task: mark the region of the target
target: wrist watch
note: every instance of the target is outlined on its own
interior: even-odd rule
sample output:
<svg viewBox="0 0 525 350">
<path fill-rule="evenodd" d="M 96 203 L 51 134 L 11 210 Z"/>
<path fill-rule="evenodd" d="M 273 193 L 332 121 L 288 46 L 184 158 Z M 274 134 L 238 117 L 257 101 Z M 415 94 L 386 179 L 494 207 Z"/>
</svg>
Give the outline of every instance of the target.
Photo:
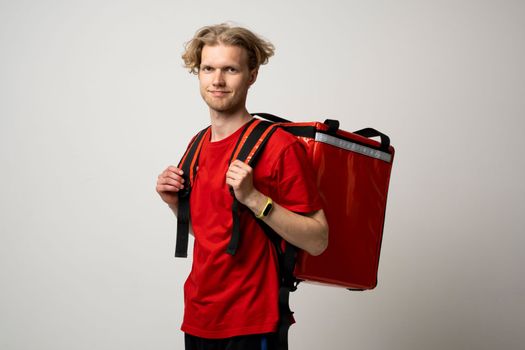
<svg viewBox="0 0 525 350">
<path fill-rule="evenodd" d="M 267 196 L 267 200 L 265 205 L 261 212 L 257 215 L 256 216 L 257 219 L 262 219 L 268 216 L 273 208 L 273 202 L 271 198 Z"/>
</svg>

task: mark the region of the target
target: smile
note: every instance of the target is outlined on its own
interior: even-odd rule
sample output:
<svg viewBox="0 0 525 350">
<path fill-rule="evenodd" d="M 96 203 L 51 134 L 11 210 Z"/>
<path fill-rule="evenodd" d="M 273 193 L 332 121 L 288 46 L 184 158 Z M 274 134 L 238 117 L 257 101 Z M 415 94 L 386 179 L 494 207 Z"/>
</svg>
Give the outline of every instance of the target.
<svg viewBox="0 0 525 350">
<path fill-rule="evenodd" d="M 215 90 L 210 90 L 208 91 L 211 95 L 216 96 L 218 97 L 223 96 L 229 93 L 229 91 Z"/>
</svg>

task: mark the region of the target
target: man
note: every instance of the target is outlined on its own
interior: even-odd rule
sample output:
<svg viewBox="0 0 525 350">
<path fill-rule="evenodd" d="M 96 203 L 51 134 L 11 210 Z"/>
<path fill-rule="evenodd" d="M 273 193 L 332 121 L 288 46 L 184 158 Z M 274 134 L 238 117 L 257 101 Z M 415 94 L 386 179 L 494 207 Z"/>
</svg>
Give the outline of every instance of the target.
<svg viewBox="0 0 525 350">
<path fill-rule="evenodd" d="M 303 147 L 295 137 L 280 129 L 276 130 L 265 147 L 254 169 L 237 159 L 230 164 L 231 154 L 244 127 L 252 118 L 245 107 L 249 87 L 256 82 L 259 66 L 266 63 L 273 54 L 273 45 L 246 29 L 222 24 L 201 28 L 187 44 L 183 59 L 189 71 L 198 74 L 201 95 L 209 108 L 211 123 L 211 136 L 204 140 L 199 159 L 198 169 L 190 198 L 192 230 L 195 238 L 192 270 L 185 284 L 185 312 L 182 329 L 185 333 L 186 349 L 273 349 L 277 346 L 275 334 L 279 317 L 278 304 L 278 269 L 274 247 L 256 220 L 261 220 L 287 241 L 313 255 L 321 254 L 327 246 L 328 226 L 321 206 L 312 172 Z M 181 169 L 170 165 L 159 175 L 156 190 L 176 215 L 178 206 L 177 192 L 185 187 Z M 232 231 L 232 198 L 230 187 L 243 207 L 240 211 L 242 241 L 234 256 L 225 253 Z"/>
</svg>

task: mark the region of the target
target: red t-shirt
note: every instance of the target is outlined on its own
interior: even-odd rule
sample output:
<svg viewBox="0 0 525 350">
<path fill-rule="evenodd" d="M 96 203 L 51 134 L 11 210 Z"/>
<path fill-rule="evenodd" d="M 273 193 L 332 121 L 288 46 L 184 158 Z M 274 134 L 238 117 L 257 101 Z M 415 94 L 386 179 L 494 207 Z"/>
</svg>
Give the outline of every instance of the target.
<svg viewBox="0 0 525 350">
<path fill-rule="evenodd" d="M 182 331 L 202 338 L 225 338 L 242 335 L 266 333 L 276 331 L 279 316 L 278 307 L 278 272 L 276 256 L 273 246 L 249 209 L 241 205 L 240 213 L 240 243 L 235 256 L 227 254 L 226 249 L 230 241 L 232 229 L 232 197 L 225 178 L 232 152 L 243 127 L 228 137 L 216 142 L 204 141 L 190 200 L 191 222 L 195 238 L 192 269 L 184 287 L 185 297 L 185 310 Z M 265 147 L 254 170 L 254 186 L 262 193 L 269 196 L 277 203 L 291 211 L 305 213 L 319 210 L 321 205 L 312 169 L 303 146 L 295 137 L 278 128 Z"/>
</svg>

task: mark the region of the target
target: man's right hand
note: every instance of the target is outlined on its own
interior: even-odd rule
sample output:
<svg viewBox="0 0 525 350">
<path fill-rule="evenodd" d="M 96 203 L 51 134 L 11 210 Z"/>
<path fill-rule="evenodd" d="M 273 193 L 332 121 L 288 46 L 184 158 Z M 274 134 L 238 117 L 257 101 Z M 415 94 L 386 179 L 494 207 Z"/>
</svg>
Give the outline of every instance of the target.
<svg viewBox="0 0 525 350">
<path fill-rule="evenodd" d="M 171 209 L 175 211 L 178 206 L 178 192 L 185 187 L 184 186 L 183 171 L 175 166 L 168 166 L 158 177 L 156 188 L 157 193 L 160 195 L 161 199 L 169 205 Z"/>
</svg>

